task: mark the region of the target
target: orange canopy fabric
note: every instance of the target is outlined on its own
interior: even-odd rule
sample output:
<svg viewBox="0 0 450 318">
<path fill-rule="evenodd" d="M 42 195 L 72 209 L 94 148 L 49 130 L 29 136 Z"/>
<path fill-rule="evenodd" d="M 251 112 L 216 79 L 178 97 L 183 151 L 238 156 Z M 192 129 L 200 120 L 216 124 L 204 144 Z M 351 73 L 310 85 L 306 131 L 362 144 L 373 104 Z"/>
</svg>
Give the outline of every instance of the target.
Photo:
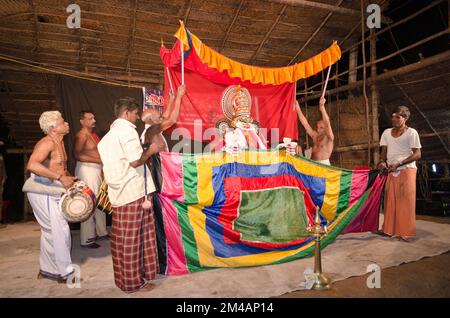
<svg viewBox="0 0 450 318">
<path fill-rule="evenodd" d="M 341 51 L 336 41 L 327 49 L 305 61 L 290 66 L 269 68 L 247 65 L 233 60 L 217 52 L 206 45 L 196 36 L 187 30 L 180 20 L 181 26 L 175 34 L 175 36 L 183 45 L 184 51 L 194 48 L 202 63 L 208 64 L 208 67 L 213 68 L 221 72 L 226 71 L 230 77 L 236 77 L 243 81 L 249 81 L 254 84 L 273 85 L 278 85 L 286 83 L 293 83 L 301 79 L 309 77 L 316 74 L 339 60 L 341 56 Z M 189 43 L 191 39 L 192 48 Z"/>
</svg>

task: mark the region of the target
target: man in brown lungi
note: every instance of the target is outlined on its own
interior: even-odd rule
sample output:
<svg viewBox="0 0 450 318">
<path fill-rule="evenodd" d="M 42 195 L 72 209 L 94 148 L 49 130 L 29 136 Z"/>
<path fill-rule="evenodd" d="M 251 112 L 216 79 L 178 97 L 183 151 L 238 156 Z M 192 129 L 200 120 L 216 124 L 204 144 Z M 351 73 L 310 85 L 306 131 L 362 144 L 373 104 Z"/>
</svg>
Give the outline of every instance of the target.
<svg viewBox="0 0 450 318">
<path fill-rule="evenodd" d="M 98 145 L 98 149 L 103 166 L 104 177 L 108 187 L 108 195 L 113 208 L 113 218 L 111 236 L 111 250 L 113 261 L 115 285 L 125 292 L 133 292 L 142 289 L 148 290 L 155 286 L 148 282 L 155 278 L 158 266 L 153 207 L 144 210 L 143 204 L 146 198 L 145 194 L 150 194 L 156 190 L 150 172 L 144 163 L 154 154 L 164 149 L 164 144 L 157 139 L 144 152 L 134 123 L 139 119 L 140 107 L 134 99 L 126 97 L 118 100 L 115 104 L 115 114 L 117 119 L 112 123 L 110 130 L 103 138 Z"/>
<path fill-rule="evenodd" d="M 398 237 L 404 241 L 408 241 L 416 235 L 415 207 L 416 205 L 416 178 L 417 168 L 415 162 L 421 158 L 421 146 L 419 136 L 416 130 L 405 125 L 410 116 L 410 110 L 405 106 L 399 106 L 393 111 L 391 119 L 393 128 L 386 129 L 381 136 L 380 145 L 382 147 L 381 160 L 378 164 L 378 167 L 388 169 L 389 174 L 387 180 L 385 188 L 384 211 L 384 223 L 382 229 L 383 233 L 393 237 Z"/>
</svg>

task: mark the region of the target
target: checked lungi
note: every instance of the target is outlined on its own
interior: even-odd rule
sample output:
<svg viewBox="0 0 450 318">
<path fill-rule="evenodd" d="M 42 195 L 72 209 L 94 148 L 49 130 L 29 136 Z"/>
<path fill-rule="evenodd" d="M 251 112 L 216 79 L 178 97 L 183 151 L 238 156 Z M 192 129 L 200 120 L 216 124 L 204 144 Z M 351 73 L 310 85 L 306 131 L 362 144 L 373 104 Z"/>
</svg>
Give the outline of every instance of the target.
<svg viewBox="0 0 450 318">
<path fill-rule="evenodd" d="M 153 206 L 148 210 L 143 210 L 142 205 L 144 201 L 144 196 L 142 198 L 120 207 L 113 207 L 112 227 L 111 236 L 111 251 L 113 264 L 115 283 L 117 287 L 126 292 L 131 292 L 136 291 L 146 283 L 146 280 L 153 280 L 158 270 L 158 261 L 154 219 Z"/>
</svg>

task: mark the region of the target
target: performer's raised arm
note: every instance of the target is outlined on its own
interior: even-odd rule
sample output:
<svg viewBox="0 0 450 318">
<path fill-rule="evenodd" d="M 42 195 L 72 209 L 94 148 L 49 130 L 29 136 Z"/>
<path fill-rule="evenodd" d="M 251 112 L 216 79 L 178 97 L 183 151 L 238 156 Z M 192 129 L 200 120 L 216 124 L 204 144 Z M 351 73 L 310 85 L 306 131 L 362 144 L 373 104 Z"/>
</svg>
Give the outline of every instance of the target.
<svg viewBox="0 0 450 318">
<path fill-rule="evenodd" d="M 157 110 L 153 109 L 149 109 L 145 110 L 142 116 L 142 120 L 147 124 L 152 125 L 146 132 L 146 140 L 148 135 L 150 137 L 155 134 L 159 133 L 169 128 L 177 122 L 179 115 L 182 98 L 186 91 L 185 85 L 179 85 L 177 95 L 174 99 L 176 100 L 171 104 L 175 103 L 174 108 L 168 116 L 167 114 L 170 107 L 171 103 L 170 99 L 166 110 L 162 116 Z"/>
<path fill-rule="evenodd" d="M 164 118 L 163 122 L 161 124 L 161 131 L 163 131 L 167 129 L 176 123 L 178 119 L 179 115 L 182 98 L 185 95 L 186 91 L 186 86 L 181 84 L 178 88 L 177 95 L 175 99 L 175 104 L 174 109 L 167 118 L 167 120 Z"/>
<path fill-rule="evenodd" d="M 332 129 L 330 120 L 325 108 L 325 104 L 326 100 L 324 97 L 321 97 L 319 103 L 319 109 L 322 115 L 322 120 L 325 126 L 325 132 L 328 138 L 333 141 L 334 139 L 334 135 Z"/>
<path fill-rule="evenodd" d="M 312 138 L 314 138 L 315 137 L 317 133 L 312 129 L 302 111 L 297 100 L 295 102 L 295 109 L 298 115 L 298 117 L 301 123 L 305 129 L 308 135 Z"/>
<path fill-rule="evenodd" d="M 169 116 L 169 114 L 171 114 L 175 99 L 175 96 L 172 90 L 170 90 L 169 93 L 169 99 L 166 105 L 165 110 L 163 114 L 163 118 L 168 118 Z"/>
</svg>

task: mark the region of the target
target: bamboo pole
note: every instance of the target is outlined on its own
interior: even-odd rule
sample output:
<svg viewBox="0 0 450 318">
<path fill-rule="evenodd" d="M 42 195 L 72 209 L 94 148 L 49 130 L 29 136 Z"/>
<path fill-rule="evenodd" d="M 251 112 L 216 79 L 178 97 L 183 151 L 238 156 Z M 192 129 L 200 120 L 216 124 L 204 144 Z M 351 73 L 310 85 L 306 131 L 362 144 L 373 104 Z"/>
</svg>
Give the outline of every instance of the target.
<svg viewBox="0 0 450 318">
<path fill-rule="evenodd" d="M 359 144 L 347 146 L 336 147 L 334 151 L 339 153 L 346 152 L 362 150 L 367 150 L 368 148 L 368 144 L 366 143 L 362 144 Z M 370 148 L 374 148 L 378 147 L 378 143 L 376 144 L 370 145 Z"/>
<path fill-rule="evenodd" d="M 0 70 L 10 71 L 29 72 L 35 73 L 54 74 L 62 74 L 71 77 L 82 78 L 88 80 L 109 82 L 106 84 L 125 86 L 129 86 L 125 82 L 129 81 L 129 77 L 124 75 L 106 75 L 101 73 L 93 72 L 85 73 L 87 72 L 80 72 L 72 70 L 65 70 L 53 69 L 52 67 L 32 66 L 24 65 L 20 66 L 5 64 L 0 64 Z M 131 79 L 133 82 L 146 83 L 159 84 L 159 79 L 147 77 L 142 77 L 132 76 Z M 116 83 L 112 82 L 111 84 L 110 80 L 117 81 Z M 0 56 L 0 60 L 3 58 Z"/>
<path fill-rule="evenodd" d="M 375 82 L 370 86 L 371 92 L 371 99 L 372 121 L 372 138 L 373 144 L 378 143 L 379 139 L 378 111 L 379 103 L 379 96 L 377 87 Z M 372 28 L 370 31 L 370 60 L 372 61 L 376 59 L 376 45 L 377 39 Z M 379 162 L 379 151 L 375 151 L 373 155 L 373 160 L 375 164 Z M 376 76 L 377 72 L 376 66 L 374 63 L 371 67 L 371 76 Z"/>
<path fill-rule="evenodd" d="M 338 146 L 342 145 L 341 144 L 340 131 L 340 108 L 339 93 L 337 93 L 336 96 L 337 114 L 337 128 Z M 339 166 L 343 165 L 342 164 L 342 155 L 339 153 L 338 152 L 338 156 Z M 339 85 L 338 77 L 336 77 L 335 82 L 335 87 L 336 89 Z M 338 72 L 338 63 L 336 63 L 336 75 Z"/>
<path fill-rule="evenodd" d="M 412 64 L 390 71 L 384 73 L 379 75 L 373 76 L 367 79 L 367 84 L 369 85 L 375 82 L 390 79 L 395 76 L 398 76 L 410 73 L 417 70 L 428 67 L 435 64 L 447 61 L 450 57 L 450 51 L 446 51 Z M 354 88 L 361 86 L 364 82 L 361 80 L 354 83 L 341 86 L 341 87 L 330 90 L 330 93 L 335 93 L 347 91 Z M 304 103 L 304 102 L 316 99 L 316 98 L 320 97 L 320 93 L 315 93 L 308 96 L 300 99 L 300 102 Z"/>
<path fill-rule="evenodd" d="M 301 53 L 309 44 L 313 39 L 320 31 L 330 19 L 333 13 L 334 12 L 329 12 L 326 17 L 325 17 L 321 23 L 313 33 L 306 41 L 303 45 L 297 52 L 287 65 L 289 65 L 293 64 Z M 337 4 L 336 3 L 336 7 L 338 7 L 342 4 L 343 0 L 339 0 Z"/>
<path fill-rule="evenodd" d="M 363 94 L 365 105 L 366 128 L 368 142 L 367 153 L 367 165 L 370 166 L 371 164 L 371 148 L 370 150 L 371 140 L 370 122 L 369 113 L 369 104 L 366 89 L 366 66 L 365 43 L 364 39 L 365 35 L 364 6 L 365 0 L 360 0 L 361 12 L 361 23 L 362 43 L 362 47 L 363 69 Z"/>
<path fill-rule="evenodd" d="M 305 103 L 305 116 L 308 121 L 309 121 L 308 110 L 308 105 L 306 100 Z M 309 137 L 307 133 L 306 132 L 305 130 L 306 145 L 306 149 L 305 150 L 309 148 Z M 308 89 L 307 86 L 307 81 L 306 79 L 304 80 L 305 84 L 305 94 L 306 94 Z"/>
<path fill-rule="evenodd" d="M 357 76 L 358 52 L 358 48 L 356 47 L 351 50 L 349 54 L 349 59 L 348 78 L 348 84 L 354 83 L 357 82 Z M 349 94 L 350 96 L 354 96 L 353 95 L 350 91 Z M 335 77 L 337 78 L 338 74 L 336 73 Z"/>
<path fill-rule="evenodd" d="M 358 10 L 351 9 L 340 7 L 340 4 L 333 5 L 324 3 L 320 3 L 316 1 L 298 0 L 272 0 L 273 2 L 277 2 L 287 4 L 294 6 L 302 6 L 309 7 L 317 9 L 321 9 L 340 14 L 353 16 L 358 17 L 360 14 Z"/>
<path fill-rule="evenodd" d="M 241 0 L 236 10 L 232 20 L 230 24 L 228 25 L 227 30 L 220 46 L 218 51 L 220 54 L 223 49 L 228 38 L 232 28 L 240 13 L 245 0 Z"/>
<path fill-rule="evenodd" d="M 371 61 L 365 66 L 371 66 L 380 62 L 387 60 L 400 54 L 411 49 L 430 41 L 431 41 L 439 37 L 447 34 L 450 33 L 450 28 L 448 28 L 428 37 L 412 44 L 393 53 L 373 61 Z M 318 83 L 314 85 L 309 89 L 314 89 L 314 88 L 322 85 L 322 83 Z M 351 72 L 350 69 L 339 74 L 341 76 Z M 357 70 L 363 67 L 362 65 L 358 65 L 355 70 Z"/>
<path fill-rule="evenodd" d="M 24 204 L 23 213 L 23 220 L 26 221 L 27 219 L 28 214 L 31 212 L 31 207 L 27 196 L 25 192 L 23 194 L 24 198 L 23 200 Z M 28 177 L 27 163 L 28 165 L 28 155 L 25 153 L 23 153 L 24 167 L 24 184 Z"/>
<path fill-rule="evenodd" d="M 287 7 L 286 3 L 282 8 L 277 17 L 266 34 L 256 50 L 252 55 L 250 59 L 248 60 L 247 64 L 252 64 L 252 63 L 261 50 L 264 45 L 278 23 L 282 17 Z"/>
<path fill-rule="evenodd" d="M 375 36 L 378 36 L 391 29 L 406 22 L 427 11 L 445 0 L 437 0 L 429 5 L 414 13 L 410 15 L 409 15 L 403 19 L 391 24 L 388 26 L 384 28 L 375 34 Z M 361 43 L 362 40 L 342 51 L 342 55 L 343 54 L 347 52 L 352 48 L 354 47 L 358 47 Z"/>
</svg>

